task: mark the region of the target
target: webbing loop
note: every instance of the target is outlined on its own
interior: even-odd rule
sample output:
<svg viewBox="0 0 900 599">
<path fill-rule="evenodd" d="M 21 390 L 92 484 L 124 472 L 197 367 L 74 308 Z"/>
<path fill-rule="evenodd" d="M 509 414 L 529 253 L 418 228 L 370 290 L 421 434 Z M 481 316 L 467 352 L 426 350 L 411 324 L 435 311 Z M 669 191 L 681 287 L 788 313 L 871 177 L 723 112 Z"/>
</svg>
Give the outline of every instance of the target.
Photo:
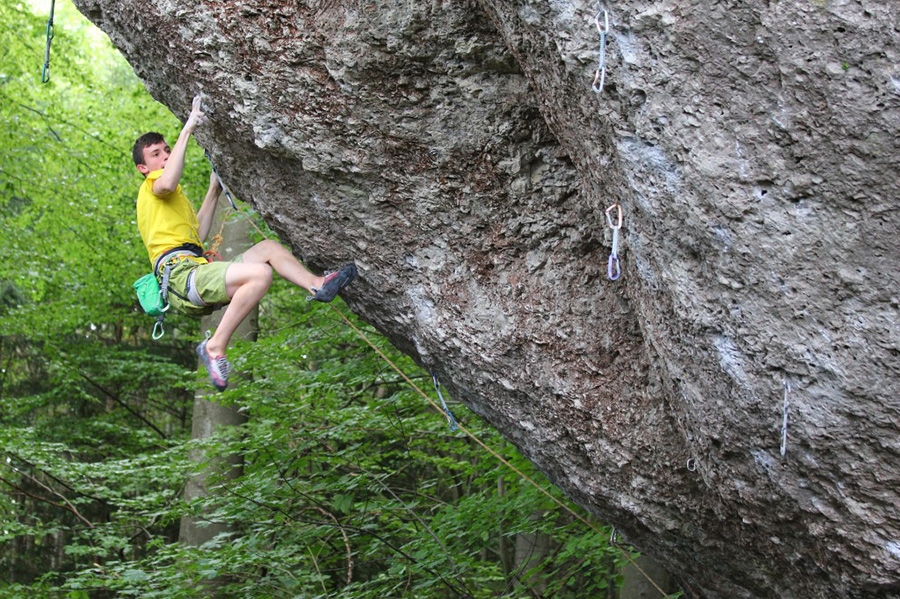
<svg viewBox="0 0 900 599">
<path fill-rule="evenodd" d="M 164 303 L 163 313 L 169 308 L 168 295 L 168 289 L 171 272 L 174 264 L 173 260 L 171 259 L 165 263 L 162 278 L 160 285 L 160 296 Z"/>
</svg>

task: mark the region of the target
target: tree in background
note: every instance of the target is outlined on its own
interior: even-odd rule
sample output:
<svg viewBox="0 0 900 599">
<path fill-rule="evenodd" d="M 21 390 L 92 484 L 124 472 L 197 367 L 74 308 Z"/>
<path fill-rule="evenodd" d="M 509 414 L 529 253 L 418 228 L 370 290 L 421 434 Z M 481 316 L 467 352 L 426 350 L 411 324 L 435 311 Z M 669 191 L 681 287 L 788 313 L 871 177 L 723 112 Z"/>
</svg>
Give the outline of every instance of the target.
<svg viewBox="0 0 900 599">
<path fill-rule="evenodd" d="M 25 3 L 5 2 L 0 5 L 0 217 L 4 257 L 0 264 L 0 485 L 7 493 L 0 497 L 3 522 L 0 569 L 6 582 L 30 581 L 49 570 L 68 570 L 107 552 L 109 543 L 124 551 L 135 531 L 122 531 L 126 539 L 101 538 L 98 524 L 114 519 L 119 502 L 127 501 L 144 480 L 156 482 L 154 471 L 120 461 L 171 451 L 189 429 L 190 390 L 185 388 L 185 373 L 194 367 L 193 353 L 175 329 L 162 344 L 149 344 L 146 318 L 137 312 L 130 283 L 148 268 L 134 220 L 134 204 L 140 177 L 130 160 L 130 146 L 143 128 L 175 129 L 179 121 L 152 99 L 108 41 L 68 3 L 57 2 L 49 82 L 41 83 L 48 15 L 36 16 Z M 100 482 L 98 464 L 117 462 L 123 467 Z M 76 538 L 90 538 L 85 557 L 68 545 Z M 180 470 L 166 467 L 165 484 L 180 485 Z M 199 148 L 193 148 L 192 160 L 203 160 Z M 143 542 L 138 534 L 131 542 L 137 547 Z"/>
<path fill-rule="evenodd" d="M 247 383 L 216 398 L 249 417 L 245 423 L 204 439 L 190 440 L 193 390 L 206 385 L 191 348 L 197 323 L 170 315 L 162 344 L 149 341 L 152 320 L 136 311 L 130 284 L 149 267 L 134 222 L 134 202 L 140 179 L 128 156 L 132 142 L 144 130 L 177 131 L 179 122 L 148 96 L 121 57 L 62 0 L 57 7 L 50 83 L 40 84 L 46 37 L 46 16 L 36 16 L 23 4 L 0 3 L 0 116 L 0 217 L 6 258 L 0 266 L 0 597 L 193 597 L 213 579 L 222 597 L 613 597 L 619 552 L 608 545 L 609 531 L 590 527 L 487 453 L 481 445 L 448 425 L 336 312 L 347 308 L 306 304 L 300 291 L 278 280 L 261 305 L 259 342 L 236 344 L 233 365 L 250 376 Z M 241 477 L 206 478 L 211 494 L 185 502 L 181 493 L 188 478 L 206 467 L 189 460 L 189 454 L 210 456 L 243 455 Z M 456 404 L 457 415 L 478 438 L 558 498 L 558 492 L 494 431 Z M 229 526 L 197 548 L 176 542 L 181 518 L 202 516 Z M 431 378 L 374 332 L 350 318 L 400 369 L 426 388 Z M 192 143 L 184 187 L 204 190 L 209 167 Z M 253 218 L 246 208 L 235 218 Z"/>
</svg>

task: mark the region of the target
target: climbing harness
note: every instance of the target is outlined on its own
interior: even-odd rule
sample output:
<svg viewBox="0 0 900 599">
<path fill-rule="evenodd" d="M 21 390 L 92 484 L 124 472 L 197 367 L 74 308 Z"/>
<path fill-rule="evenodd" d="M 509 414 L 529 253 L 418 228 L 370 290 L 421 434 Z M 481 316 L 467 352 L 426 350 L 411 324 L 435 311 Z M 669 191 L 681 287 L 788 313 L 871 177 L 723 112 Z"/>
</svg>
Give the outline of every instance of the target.
<svg viewBox="0 0 900 599">
<path fill-rule="evenodd" d="M 438 379 L 435 372 L 432 371 L 433 382 L 442 406 L 444 415 L 448 421 L 451 431 L 455 431 L 458 430 L 458 425 L 452 413 L 449 409 L 443 397 Z"/>
<path fill-rule="evenodd" d="M 141 307 L 148 315 L 156 317 L 156 321 L 152 330 L 151 336 L 153 340 L 158 340 L 164 336 L 164 322 L 165 316 L 170 306 L 168 299 L 171 272 L 180 261 L 189 257 L 199 257 L 201 250 L 200 246 L 186 245 L 171 249 L 163 254 L 156 260 L 153 272 L 139 278 L 133 285 L 138 297 Z"/>
<path fill-rule="evenodd" d="M 609 31 L 609 25 L 608 12 L 604 9 L 600 9 L 595 16 L 595 23 L 600 36 L 599 63 L 592 85 L 592 90 L 599 95 L 603 92 L 605 83 L 606 67 L 605 61 L 606 55 L 605 49 L 606 43 L 606 38 Z M 603 20 L 601 25 L 601 15 Z"/>
<path fill-rule="evenodd" d="M 605 212 L 608 224 L 613 232 L 611 253 L 608 260 L 608 266 L 607 271 L 608 277 L 611 281 L 615 281 L 619 279 L 621 275 L 621 267 L 618 255 L 619 233 L 623 223 L 623 212 L 620 204 L 617 202 L 608 207 Z M 617 214 L 613 216 L 614 211 Z"/>
<path fill-rule="evenodd" d="M 233 210 L 237 211 L 237 208 L 228 188 L 224 183 L 219 174 L 214 163 L 213 162 L 211 156 L 207 150 L 204 155 L 210 163 L 212 170 L 216 177 L 221 187 Z"/>
<path fill-rule="evenodd" d="M 45 59 L 42 71 L 42 83 L 48 83 L 50 79 L 50 57 L 51 43 L 54 36 L 53 29 L 53 23 L 55 7 L 55 0 L 51 0 L 51 7 L 46 29 L 46 36 Z"/>
<path fill-rule="evenodd" d="M 789 394 L 791 390 L 790 382 L 786 379 L 783 382 L 784 389 L 783 410 L 783 416 L 781 432 L 780 454 L 783 458 L 786 454 L 787 434 L 788 424 Z"/>
</svg>

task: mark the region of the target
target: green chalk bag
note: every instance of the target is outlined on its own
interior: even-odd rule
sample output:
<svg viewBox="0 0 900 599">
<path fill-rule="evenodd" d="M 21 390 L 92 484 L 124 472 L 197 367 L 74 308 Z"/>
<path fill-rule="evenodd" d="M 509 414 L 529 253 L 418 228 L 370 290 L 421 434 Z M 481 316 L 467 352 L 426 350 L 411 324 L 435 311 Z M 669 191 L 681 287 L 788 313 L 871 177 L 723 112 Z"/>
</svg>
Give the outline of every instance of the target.
<svg viewBox="0 0 900 599">
<path fill-rule="evenodd" d="M 150 273 L 137 280 L 133 285 L 141 306 L 145 313 L 151 316 L 160 316 L 169 308 L 168 303 L 164 301 L 162 297 L 159 283 L 154 274 Z"/>
<path fill-rule="evenodd" d="M 157 317 L 151 335 L 154 340 L 160 339 L 164 334 L 163 322 L 165 317 L 165 314 L 169 307 L 168 301 L 164 298 L 165 290 L 161 290 L 158 280 L 152 272 L 137 280 L 133 285 L 138 297 L 141 307 L 148 315 Z"/>
</svg>

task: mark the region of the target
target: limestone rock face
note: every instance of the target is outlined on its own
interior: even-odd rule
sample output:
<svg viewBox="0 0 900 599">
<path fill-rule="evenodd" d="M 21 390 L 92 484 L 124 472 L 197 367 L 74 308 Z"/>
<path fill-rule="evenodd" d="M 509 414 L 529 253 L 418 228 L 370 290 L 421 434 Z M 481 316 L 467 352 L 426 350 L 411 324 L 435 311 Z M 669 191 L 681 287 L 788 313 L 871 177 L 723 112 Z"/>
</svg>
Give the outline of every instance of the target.
<svg viewBox="0 0 900 599">
<path fill-rule="evenodd" d="M 344 294 L 351 308 L 436 374 L 454 395 L 494 424 L 576 501 L 677 574 L 697 597 L 900 597 L 900 249 L 900 4 L 878 0 L 718 1 L 624 0 L 606 4 L 605 89 L 592 92 L 600 45 L 596 3 L 576 0 L 75 0 L 80 9 L 109 34 L 154 96 L 184 118 L 194 93 L 206 93 L 211 119 L 196 135 L 236 195 L 251 203 L 313 269 L 355 260 L 362 276 Z M 604 210 L 618 202 L 624 216 L 619 242 L 621 279 L 606 276 L 613 237 Z"/>
</svg>

